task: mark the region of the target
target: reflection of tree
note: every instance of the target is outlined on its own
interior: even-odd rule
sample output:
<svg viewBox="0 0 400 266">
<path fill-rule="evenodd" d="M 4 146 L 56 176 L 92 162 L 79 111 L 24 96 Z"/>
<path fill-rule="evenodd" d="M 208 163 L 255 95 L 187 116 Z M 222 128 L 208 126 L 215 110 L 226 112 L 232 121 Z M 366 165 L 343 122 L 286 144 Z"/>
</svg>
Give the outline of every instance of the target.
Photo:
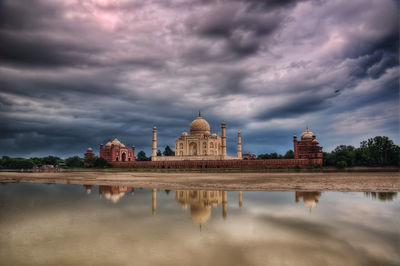
<svg viewBox="0 0 400 266">
<path fill-rule="evenodd" d="M 222 215 L 225 219 L 227 216 L 227 191 L 220 191 L 186 190 L 177 190 L 175 193 L 175 200 L 182 205 L 185 210 L 190 205 L 190 214 L 194 222 L 200 225 L 200 226 L 208 221 L 211 215 L 211 211 L 212 207 L 216 207 L 222 203 Z M 239 192 L 239 202 L 240 208 L 242 205 L 242 194 L 243 193 Z"/>
<path fill-rule="evenodd" d="M 134 193 L 134 187 L 122 186 L 110 186 L 100 185 L 99 188 L 99 194 L 101 198 L 104 193 L 105 198 L 108 200 L 112 201 L 113 203 L 117 203 L 125 194 L 127 192 Z"/>
<path fill-rule="evenodd" d="M 364 192 L 364 194 L 366 197 L 370 197 L 375 200 L 377 199 L 381 201 L 390 201 L 394 200 L 397 196 L 397 192 Z"/>
<path fill-rule="evenodd" d="M 296 203 L 300 201 L 298 200 L 301 198 L 303 198 L 304 205 L 308 208 L 311 213 L 312 208 L 314 208 L 317 204 L 319 201 L 320 196 L 321 198 L 321 192 L 300 192 L 296 191 L 295 194 L 295 199 Z"/>
</svg>

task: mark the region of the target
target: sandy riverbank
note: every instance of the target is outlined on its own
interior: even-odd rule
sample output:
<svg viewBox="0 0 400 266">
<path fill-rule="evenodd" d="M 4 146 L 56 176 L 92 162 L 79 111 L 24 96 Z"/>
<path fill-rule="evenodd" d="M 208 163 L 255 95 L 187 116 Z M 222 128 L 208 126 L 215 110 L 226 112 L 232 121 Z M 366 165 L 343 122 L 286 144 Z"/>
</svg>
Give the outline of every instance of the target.
<svg viewBox="0 0 400 266">
<path fill-rule="evenodd" d="M 172 173 L 168 172 L 164 173 L 156 172 L 115 172 L 93 171 L 91 172 L 72 172 L 50 173 L 24 173 L 0 172 L 0 182 L 6 183 L 15 182 L 25 182 L 48 183 L 102 185 L 124 185 L 147 188 L 174 189 L 240 190 L 279 191 L 347 191 L 400 192 L 400 176 L 398 172 L 359 172 L 307 173 L 302 172 L 298 173 L 256 173 L 252 172 L 248 173 Z"/>
</svg>

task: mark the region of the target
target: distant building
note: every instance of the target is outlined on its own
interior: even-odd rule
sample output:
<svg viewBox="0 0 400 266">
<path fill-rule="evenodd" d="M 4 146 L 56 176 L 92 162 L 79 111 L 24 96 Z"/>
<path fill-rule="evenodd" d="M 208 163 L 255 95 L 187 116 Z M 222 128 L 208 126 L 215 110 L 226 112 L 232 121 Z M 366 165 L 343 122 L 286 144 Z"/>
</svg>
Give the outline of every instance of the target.
<svg viewBox="0 0 400 266">
<path fill-rule="evenodd" d="M 103 158 L 109 162 L 128 162 L 135 161 L 135 146 L 132 146 L 132 150 L 128 148 L 116 138 L 112 141 L 108 141 L 105 145 L 101 144 L 100 147 L 100 158 Z"/>
<path fill-rule="evenodd" d="M 244 161 L 245 160 L 255 160 L 256 158 L 256 154 L 250 153 L 244 153 L 242 157 Z"/>
<path fill-rule="evenodd" d="M 95 157 L 97 156 L 93 153 L 93 149 L 90 147 L 89 147 L 84 155 L 84 159 L 89 158 Z"/>
<path fill-rule="evenodd" d="M 295 159 L 317 159 L 316 162 L 317 160 L 321 166 L 322 164 L 322 160 L 323 156 L 322 149 L 323 148 L 318 145 L 319 143 L 317 139 L 316 140 L 316 135 L 307 127 L 305 131 L 301 134 L 301 140 L 299 141 L 297 140 L 297 136 L 295 135 L 293 136 L 294 148 L 294 153 Z"/>
</svg>

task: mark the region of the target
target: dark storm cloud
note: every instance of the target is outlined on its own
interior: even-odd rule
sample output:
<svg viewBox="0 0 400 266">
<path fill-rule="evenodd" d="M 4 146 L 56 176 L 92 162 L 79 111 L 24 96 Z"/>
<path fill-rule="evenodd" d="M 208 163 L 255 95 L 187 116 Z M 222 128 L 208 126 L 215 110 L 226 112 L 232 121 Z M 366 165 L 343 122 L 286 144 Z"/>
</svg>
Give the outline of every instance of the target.
<svg viewBox="0 0 400 266">
<path fill-rule="evenodd" d="M 355 144 L 372 134 L 396 136 L 398 120 L 395 110 L 398 104 L 398 35 L 396 3 L 390 0 L 382 1 L 278 1 L 274 0 L 258 1 L 155 1 L 151 2 L 108 0 L 65 1 L 59 3 L 43 0 L 30 1 L 29 5 L 22 1 L 0 1 L 0 117 L 3 122 L 0 132 L 1 153 L 12 155 L 44 155 L 52 153 L 63 156 L 82 153 L 88 146 L 96 146 L 118 136 L 127 146 L 133 144 L 140 150 L 150 151 L 152 125 L 158 125 L 160 146 L 173 145 L 174 138 L 190 125 L 200 109 L 212 127 L 212 131 L 219 133 L 221 120 L 227 121 L 229 152 L 234 153 L 236 131 L 242 129 L 244 150 L 256 152 L 284 152 L 291 147 L 291 135 L 300 134 L 306 125 L 311 125 L 324 147 L 331 148 L 338 144 Z"/>
</svg>

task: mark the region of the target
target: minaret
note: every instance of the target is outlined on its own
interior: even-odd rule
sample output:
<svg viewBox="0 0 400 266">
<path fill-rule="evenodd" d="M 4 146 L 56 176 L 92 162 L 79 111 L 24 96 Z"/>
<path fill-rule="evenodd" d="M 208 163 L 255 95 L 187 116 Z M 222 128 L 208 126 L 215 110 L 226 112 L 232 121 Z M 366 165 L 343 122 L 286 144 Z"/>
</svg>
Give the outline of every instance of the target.
<svg viewBox="0 0 400 266">
<path fill-rule="evenodd" d="M 156 213 L 156 208 L 157 200 L 156 202 L 157 196 L 157 191 L 156 189 L 152 189 L 152 213 L 155 217 Z"/>
<path fill-rule="evenodd" d="M 297 137 L 294 133 L 293 139 L 294 149 L 294 158 L 297 159 L 299 158 L 298 151 L 298 144 Z"/>
<path fill-rule="evenodd" d="M 223 191 L 222 194 L 222 206 L 223 204 L 222 212 L 223 218 L 226 219 L 227 215 L 227 191 Z"/>
<path fill-rule="evenodd" d="M 152 160 L 154 160 L 157 155 L 157 130 L 156 126 L 153 126 L 153 131 L 152 148 Z"/>
<path fill-rule="evenodd" d="M 242 158 L 242 152 L 241 137 L 241 133 L 239 129 L 237 137 L 237 156 L 238 158 Z"/>
<path fill-rule="evenodd" d="M 242 199 L 243 201 L 242 195 L 242 191 L 239 191 L 238 194 L 239 204 L 239 208 L 243 207 L 242 206 Z"/>
<path fill-rule="evenodd" d="M 222 146 L 222 155 L 225 156 L 226 156 L 226 124 L 223 120 L 223 122 L 221 122 L 221 130 Z"/>
</svg>

